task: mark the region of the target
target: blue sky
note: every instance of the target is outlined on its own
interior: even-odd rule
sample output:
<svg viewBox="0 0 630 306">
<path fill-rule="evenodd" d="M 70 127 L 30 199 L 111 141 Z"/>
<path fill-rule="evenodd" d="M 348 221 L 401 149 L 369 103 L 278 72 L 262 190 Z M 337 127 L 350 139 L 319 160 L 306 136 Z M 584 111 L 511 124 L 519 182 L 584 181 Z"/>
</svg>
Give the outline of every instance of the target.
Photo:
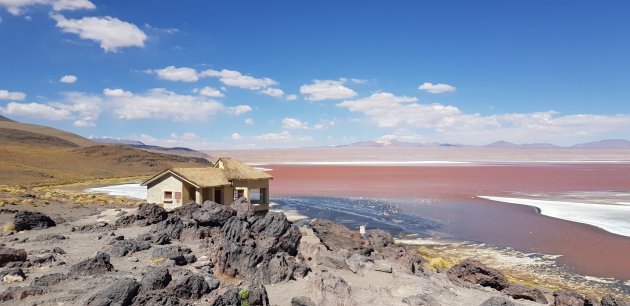
<svg viewBox="0 0 630 306">
<path fill-rule="evenodd" d="M 326 1 L 99 1 L 77 0 L 0 0 L 0 114 L 17 120 L 57 127 L 86 136 L 129 138 L 160 145 L 202 148 L 250 148 L 334 145 L 366 140 L 483 144 L 502 139 L 520 143 L 545 142 L 569 144 L 606 138 L 630 138 L 630 4 L 624 1 Z"/>
</svg>

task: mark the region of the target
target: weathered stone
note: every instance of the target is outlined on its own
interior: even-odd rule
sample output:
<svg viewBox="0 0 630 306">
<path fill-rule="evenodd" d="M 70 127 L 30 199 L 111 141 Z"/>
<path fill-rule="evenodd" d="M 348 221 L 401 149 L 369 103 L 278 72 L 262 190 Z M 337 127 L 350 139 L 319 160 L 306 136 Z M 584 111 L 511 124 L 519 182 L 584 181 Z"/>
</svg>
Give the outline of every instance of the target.
<svg viewBox="0 0 630 306">
<path fill-rule="evenodd" d="M 22 269 L 18 268 L 12 268 L 0 272 L 0 279 L 1 279 L 3 283 L 15 283 L 25 281 L 23 280 L 27 277 L 26 276 Z"/>
<path fill-rule="evenodd" d="M 515 306 L 515 303 L 505 297 L 495 296 L 488 299 L 478 306 Z"/>
<path fill-rule="evenodd" d="M 218 227 L 222 226 L 232 217 L 237 214 L 234 210 L 227 206 L 211 202 L 212 203 L 204 204 L 201 208 L 197 210 L 192 213 L 192 217 L 199 225 L 204 226 L 212 226 L 210 227 L 218 226 Z"/>
<path fill-rule="evenodd" d="M 607 295 L 606 295 L 602 298 L 601 303 L 602 306 L 628 306 L 630 305 L 627 301 L 623 301 L 609 294 Z"/>
<path fill-rule="evenodd" d="M 325 271 L 316 271 L 318 272 L 311 273 L 307 279 L 306 289 L 310 291 L 311 296 L 315 298 L 315 302 L 319 305 L 355 305 L 356 301 L 353 295 L 353 291 L 350 285 L 343 279 Z"/>
<path fill-rule="evenodd" d="M 148 271 L 142 279 L 141 286 L 143 290 L 156 290 L 165 288 L 169 284 L 172 279 L 168 269 L 165 267 L 160 267 L 156 268 L 153 268 Z"/>
<path fill-rule="evenodd" d="M 317 262 L 322 265 L 330 268 L 339 269 L 344 269 L 349 267 L 346 263 L 346 259 L 343 257 L 339 255 L 332 252 L 327 251 L 316 255 Z"/>
<path fill-rule="evenodd" d="M 111 306 L 118 305 L 123 306 L 132 304 L 133 299 L 137 294 L 140 287 L 139 283 L 132 279 L 125 279 L 121 280 L 118 280 L 112 285 L 96 294 L 87 301 L 87 305 L 92 306 Z"/>
<path fill-rule="evenodd" d="M 137 226 L 146 226 L 157 223 L 166 219 L 167 217 L 167 213 L 163 208 L 159 206 L 154 204 L 145 203 L 140 205 L 135 213 L 122 216 L 114 223 L 118 227 L 126 227 L 134 225 Z"/>
<path fill-rule="evenodd" d="M 109 254 L 101 252 L 98 252 L 96 256 L 82 261 L 76 264 L 70 268 L 70 275 L 90 275 L 99 274 L 111 271 L 113 269 L 113 265 L 111 263 Z"/>
<path fill-rule="evenodd" d="M 269 301 L 265 287 L 261 285 L 251 285 L 253 286 L 248 286 L 240 289 L 239 293 L 243 293 L 247 292 L 247 299 L 250 306 L 270 306 Z"/>
<path fill-rule="evenodd" d="M 291 306 L 316 306 L 316 305 L 309 297 L 303 296 L 299 296 L 297 297 L 293 297 L 291 300 Z"/>
<path fill-rule="evenodd" d="M 168 292 L 179 298 L 190 299 L 198 299 L 202 296 L 210 291 L 209 285 L 208 285 L 203 277 L 195 274 L 196 275 L 188 275 L 177 281 L 172 283 L 167 289 Z"/>
<path fill-rule="evenodd" d="M 194 254 L 192 257 L 188 256 L 192 252 L 190 248 L 183 246 L 165 246 L 163 247 L 157 247 L 153 249 L 152 254 L 152 258 L 164 258 L 172 260 L 178 265 L 185 265 L 191 263 L 195 261 Z"/>
<path fill-rule="evenodd" d="M 490 287 L 500 291 L 506 288 L 509 284 L 506 278 L 502 273 L 495 269 L 487 267 L 477 260 L 472 259 L 468 259 L 463 262 L 454 266 L 448 270 L 447 274 L 450 280 L 454 283 L 461 286 L 468 286 L 472 284 L 477 284 L 486 287 Z"/>
<path fill-rule="evenodd" d="M 30 296 L 40 295 L 45 294 L 52 290 L 42 287 L 38 287 L 28 286 L 26 287 L 10 287 L 5 290 L 0 296 L 0 301 L 4 302 L 12 300 L 22 300 Z"/>
<path fill-rule="evenodd" d="M 24 211 L 19 211 L 14 215 L 14 220 L 15 230 L 18 231 L 37 229 L 44 229 L 50 227 L 56 226 L 56 223 L 49 217 L 43 214 L 38 212 Z"/>
<path fill-rule="evenodd" d="M 515 299 L 523 299 L 543 304 L 549 304 L 545 296 L 542 291 L 537 288 L 532 287 L 519 284 L 511 284 L 502 291 Z"/>
<path fill-rule="evenodd" d="M 11 262 L 22 262 L 26 261 L 27 257 L 27 252 L 23 249 L 17 249 L 2 247 L 0 247 L 0 267 L 4 267 L 6 265 Z"/>
<path fill-rule="evenodd" d="M 240 290 L 237 286 L 229 285 L 222 289 L 220 288 L 217 293 L 210 301 L 209 305 L 214 306 L 228 306 L 241 305 L 241 300 L 239 294 Z"/>
<path fill-rule="evenodd" d="M 311 227 L 316 235 L 328 249 L 337 252 L 343 249 L 346 249 L 353 253 L 357 253 L 363 255 L 369 255 L 373 250 L 373 249 L 368 240 L 363 238 L 360 233 L 351 231 L 347 227 L 329 220 L 318 220 L 311 221 Z"/>
<path fill-rule="evenodd" d="M 394 246 L 382 250 L 382 252 L 377 256 L 390 262 L 393 268 L 402 272 L 416 275 L 420 275 L 424 274 L 424 268 L 423 264 L 425 260 L 422 256 L 418 255 L 415 250 L 404 246 Z"/>
<path fill-rule="evenodd" d="M 67 279 L 67 275 L 66 275 L 62 273 L 52 273 L 54 274 L 49 274 L 41 276 L 36 278 L 31 282 L 31 286 L 42 286 L 44 287 L 53 286 L 57 284 L 66 279 Z"/>
<path fill-rule="evenodd" d="M 111 243 L 111 246 L 109 252 L 114 256 L 120 257 L 132 254 L 141 251 L 149 249 L 151 245 L 148 241 L 126 240 L 116 240 Z"/>
<path fill-rule="evenodd" d="M 380 251 L 386 248 L 394 245 L 394 240 L 392 236 L 388 232 L 378 229 L 368 231 L 367 239 L 375 250 Z"/>
<path fill-rule="evenodd" d="M 237 216 L 242 217 L 247 217 L 251 216 L 255 214 L 255 210 L 254 206 L 245 198 L 243 197 L 234 201 L 230 206 L 236 213 Z"/>
<path fill-rule="evenodd" d="M 554 297 L 554 306 L 584 306 L 584 300 L 583 296 L 576 292 L 568 290 L 558 290 L 553 293 Z"/>
<path fill-rule="evenodd" d="M 176 297 L 165 293 L 160 291 L 156 292 L 141 292 L 134 298 L 132 306 L 146 306 L 150 305 L 169 306 L 178 306 L 193 305 L 189 303 L 184 301 L 183 301 Z"/>
</svg>

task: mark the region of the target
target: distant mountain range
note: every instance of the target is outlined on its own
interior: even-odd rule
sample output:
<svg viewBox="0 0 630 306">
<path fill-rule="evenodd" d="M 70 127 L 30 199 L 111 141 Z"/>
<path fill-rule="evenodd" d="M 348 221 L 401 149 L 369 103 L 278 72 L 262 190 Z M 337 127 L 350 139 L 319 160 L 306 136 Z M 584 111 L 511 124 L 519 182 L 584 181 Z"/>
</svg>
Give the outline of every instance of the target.
<svg viewBox="0 0 630 306">
<path fill-rule="evenodd" d="M 148 145 L 140 141 L 128 139 L 115 138 L 107 137 L 91 137 L 90 139 L 96 142 L 114 144 L 122 144 L 127 145 L 150 152 L 161 153 L 184 156 L 204 158 L 209 160 L 213 160 L 212 157 L 204 153 L 189 148 L 183 147 L 164 147 L 152 145 Z"/>
<path fill-rule="evenodd" d="M 403 142 L 395 140 L 387 140 L 365 141 L 358 142 L 345 145 L 341 145 L 336 147 L 364 147 L 368 148 L 381 147 L 419 148 L 452 147 L 458 148 L 463 147 L 477 147 L 486 148 L 509 149 L 564 149 L 568 148 L 573 149 L 630 149 L 630 141 L 623 139 L 607 139 L 593 142 L 582 143 L 570 146 L 560 146 L 548 143 L 534 143 L 520 144 L 504 141 L 498 141 L 485 145 L 478 146 L 458 144 L 440 143 L 419 143 Z"/>
</svg>

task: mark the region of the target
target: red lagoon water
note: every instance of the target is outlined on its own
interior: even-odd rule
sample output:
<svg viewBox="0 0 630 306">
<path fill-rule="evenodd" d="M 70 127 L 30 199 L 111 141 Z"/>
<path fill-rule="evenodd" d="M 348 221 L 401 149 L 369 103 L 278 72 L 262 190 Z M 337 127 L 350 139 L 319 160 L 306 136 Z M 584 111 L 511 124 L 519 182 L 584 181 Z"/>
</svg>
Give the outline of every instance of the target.
<svg viewBox="0 0 630 306">
<path fill-rule="evenodd" d="M 582 274 L 630 280 L 630 237 L 614 235 L 593 226 L 542 216 L 532 207 L 493 202 L 474 198 L 478 195 L 504 195 L 512 192 L 541 193 L 554 193 L 579 191 L 630 190 L 630 164 L 510 164 L 506 165 L 427 166 L 285 166 L 272 165 L 264 167 L 274 169 L 270 172 L 274 177 L 271 186 L 273 196 L 351 196 L 418 199 L 417 204 L 401 206 L 405 213 L 437 221 L 443 225 L 441 231 L 458 239 L 484 242 L 503 247 L 513 247 L 522 251 L 562 255 L 557 261 Z"/>
</svg>

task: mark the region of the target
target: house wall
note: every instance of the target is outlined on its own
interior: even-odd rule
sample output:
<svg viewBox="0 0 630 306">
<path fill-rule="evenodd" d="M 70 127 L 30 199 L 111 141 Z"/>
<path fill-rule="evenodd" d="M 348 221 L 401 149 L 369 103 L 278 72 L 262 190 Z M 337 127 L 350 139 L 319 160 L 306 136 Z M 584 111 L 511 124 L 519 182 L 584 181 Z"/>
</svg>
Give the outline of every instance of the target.
<svg viewBox="0 0 630 306">
<path fill-rule="evenodd" d="M 270 193 L 269 186 L 269 179 L 264 179 L 260 180 L 237 180 L 233 181 L 233 187 L 226 187 L 226 195 L 230 196 L 228 198 L 230 205 L 233 201 L 233 193 L 235 189 L 244 189 L 244 197 L 250 199 L 250 189 L 261 188 L 266 188 L 265 197 L 262 204 L 256 204 L 254 205 L 257 211 L 268 210 L 269 206 L 269 197 Z"/>
<path fill-rule="evenodd" d="M 190 198 L 186 184 L 174 176 L 169 174 L 160 179 L 153 182 L 147 186 L 147 203 L 163 204 L 165 209 L 169 209 L 181 206 L 183 204 L 188 202 Z M 170 204 L 169 202 L 164 202 L 164 192 L 168 191 L 173 192 L 173 200 Z M 182 194 L 182 198 L 178 201 L 175 197 L 175 192 L 179 192 Z M 193 199 L 194 201 L 194 194 Z"/>
</svg>

